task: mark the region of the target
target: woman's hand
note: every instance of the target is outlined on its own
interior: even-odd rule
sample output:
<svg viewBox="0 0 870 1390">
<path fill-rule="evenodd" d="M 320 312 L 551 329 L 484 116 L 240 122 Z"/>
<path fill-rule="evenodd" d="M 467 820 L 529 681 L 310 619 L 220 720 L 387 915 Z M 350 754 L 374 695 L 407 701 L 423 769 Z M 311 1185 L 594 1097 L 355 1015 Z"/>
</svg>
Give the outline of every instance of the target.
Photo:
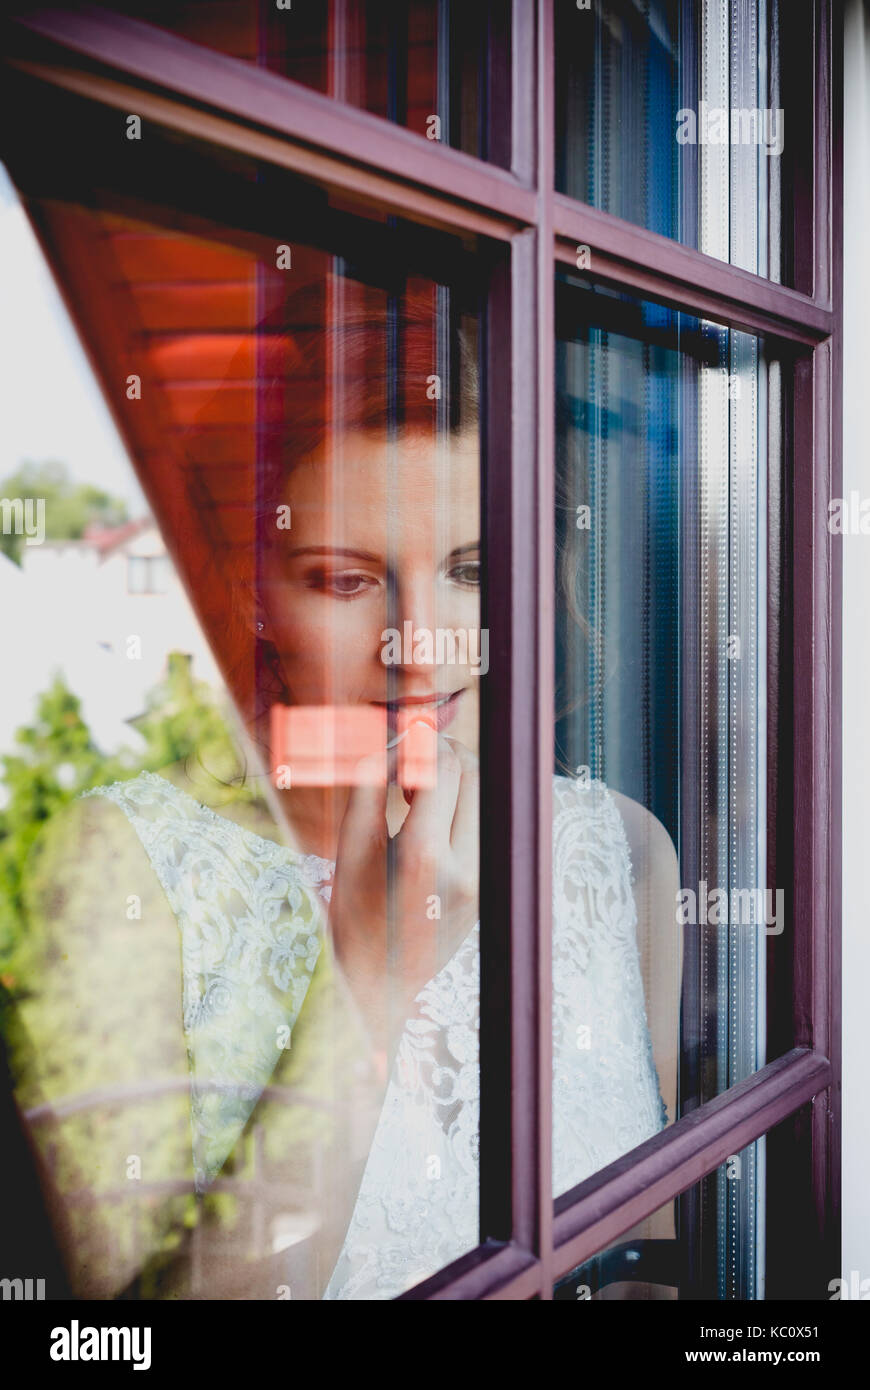
<svg viewBox="0 0 870 1390">
<path fill-rule="evenodd" d="M 478 917 L 479 773 L 477 760 L 463 744 L 427 729 L 437 746 L 437 785 L 405 793 L 411 805 L 400 830 L 390 839 L 387 823 L 387 785 L 362 785 L 353 787 L 340 831 L 329 918 L 333 947 L 376 1046 L 392 1054 L 416 995 L 458 948 Z"/>
</svg>

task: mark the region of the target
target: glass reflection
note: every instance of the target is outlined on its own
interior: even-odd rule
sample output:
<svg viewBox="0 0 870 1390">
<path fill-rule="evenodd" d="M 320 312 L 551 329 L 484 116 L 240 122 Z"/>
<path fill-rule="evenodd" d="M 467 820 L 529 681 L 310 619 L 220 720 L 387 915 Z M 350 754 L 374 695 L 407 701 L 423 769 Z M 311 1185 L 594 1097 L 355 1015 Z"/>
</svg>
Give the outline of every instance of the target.
<svg viewBox="0 0 870 1390">
<path fill-rule="evenodd" d="M 556 719 L 557 815 L 554 831 L 554 1040 L 564 1050 L 572 1038 L 581 1058 L 570 1079 L 557 1075 L 554 1096 L 555 1196 L 751 1073 L 764 1062 L 766 938 L 783 932 L 783 894 L 766 887 L 765 814 L 766 471 L 778 439 L 780 372 L 756 339 L 572 280 L 557 286 L 557 418 Z"/>
<path fill-rule="evenodd" d="M 812 145 L 811 120 L 804 94 L 814 81 L 810 37 L 813 25 L 811 0 L 746 0 L 738 5 L 724 0 L 645 0 L 604 0 L 585 6 L 558 0 L 554 7 L 556 185 L 566 195 L 772 280 L 810 289 L 806 254 L 795 234 L 795 213 L 804 195 Z"/>
<path fill-rule="evenodd" d="M 213 0 L 205 7 L 201 0 L 115 0 L 110 9 L 167 30 L 188 41 L 258 67 L 400 125 L 423 137 L 505 165 L 510 161 L 503 112 L 490 122 L 487 109 L 489 74 L 487 44 L 510 46 L 510 4 L 503 0 L 478 0 L 474 5 L 460 6 L 436 0 L 405 0 L 399 5 L 379 0 L 315 0 L 277 5 L 274 0 Z"/>
<path fill-rule="evenodd" d="M 683 1194 L 632 1227 L 615 1242 L 556 1283 L 553 1293 L 555 1301 L 637 1301 L 704 1300 L 727 1301 L 762 1300 L 766 1297 L 764 1227 L 764 1164 L 767 1141 L 764 1137 L 735 1154 Z M 773 1131 L 774 1144 L 787 1143 L 791 1121 Z"/>
<path fill-rule="evenodd" d="M 122 352 L 127 438 L 156 522 L 121 568 L 149 660 L 168 665 L 167 688 L 129 719 L 148 746 L 108 755 L 76 724 L 90 763 L 15 852 L 23 891 L 19 926 L 3 960 L 11 1007 L 6 1034 L 17 1099 L 45 1169 L 51 1225 L 76 1297 L 378 1299 L 391 1298 L 477 1244 L 478 719 L 488 648 L 481 628 L 477 301 L 417 272 L 403 229 L 355 223 L 357 264 L 298 240 L 288 275 L 271 239 L 199 219 L 185 231 L 157 196 L 132 208 L 98 185 L 85 199 L 33 200 L 105 385 L 112 391 Z M 195 688 L 187 662 L 158 647 L 148 604 L 181 604 L 184 583 L 234 708 L 212 664 L 213 690 Z M 31 617 L 54 643 L 62 606 L 54 600 Z M 109 622 L 103 587 L 91 591 L 96 627 Z M 126 649 L 122 643 L 106 680 L 114 688 Z M 80 635 L 82 610 L 71 603 L 65 617 Z M 178 151 L 155 161 L 157 183 Z M 225 174 L 250 189 L 250 168 Z M 153 538 L 158 525 L 178 578 Z M 2 828 L 19 830 L 18 802 Z"/>
</svg>

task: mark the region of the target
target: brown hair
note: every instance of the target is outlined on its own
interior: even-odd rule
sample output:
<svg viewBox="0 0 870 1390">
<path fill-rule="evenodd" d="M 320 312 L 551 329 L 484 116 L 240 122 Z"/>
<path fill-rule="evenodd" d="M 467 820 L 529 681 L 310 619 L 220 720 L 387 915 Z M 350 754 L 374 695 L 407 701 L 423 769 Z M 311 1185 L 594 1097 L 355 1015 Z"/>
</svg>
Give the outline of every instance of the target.
<svg viewBox="0 0 870 1390">
<path fill-rule="evenodd" d="M 258 364 L 256 388 L 258 456 L 254 473 L 255 493 L 240 501 L 251 510 L 250 545 L 245 548 L 227 534 L 219 510 L 208 498 L 208 478 L 193 469 L 198 505 L 205 508 L 212 531 L 216 593 L 224 593 L 223 640 L 236 659 L 224 663 L 225 675 L 248 726 L 259 727 L 269 706 L 287 691 L 275 650 L 256 630 L 257 555 L 274 536 L 277 507 L 286 500 L 285 481 L 294 468 L 317 453 L 334 431 L 383 430 L 388 423 L 399 439 L 404 432 L 458 433 L 478 429 L 480 405 L 479 334 L 476 306 L 450 305 L 446 324 L 434 283 L 410 280 L 400 295 L 328 272 L 310 282 L 255 328 L 254 356 Z M 579 639 L 577 655 L 596 638 L 578 595 L 583 536 L 571 523 L 558 527 L 556 584 Z M 557 469 L 557 507 L 573 511 L 565 494 L 565 468 Z M 588 702 L 588 693 L 560 705 L 557 720 Z"/>
<path fill-rule="evenodd" d="M 479 408 L 478 333 L 475 306 L 450 302 L 445 318 L 442 299 L 432 281 L 409 280 L 400 294 L 327 272 L 295 292 L 242 339 L 237 356 L 256 361 L 255 410 L 256 459 L 252 467 L 240 471 L 230 504 L 213 500 L 207 459 L 198 458 L 187 473 L 193 501 L 209 531 L 214 568 L 204 586 L 211 592 L 210 623 L 220 635 L 225 677 L 247 726 L 260 729 L 269 707 L 287 690 L 273 646 L 257 630 L 257 587 L 259 556 L 274 539 L 277 508 L 287 501 L 286 480 L 296 467 L 319 452 L 334 432 L 394 429 L 398 439 L 406 432 L 459 433 L 477 429 Z"/>
</svg>

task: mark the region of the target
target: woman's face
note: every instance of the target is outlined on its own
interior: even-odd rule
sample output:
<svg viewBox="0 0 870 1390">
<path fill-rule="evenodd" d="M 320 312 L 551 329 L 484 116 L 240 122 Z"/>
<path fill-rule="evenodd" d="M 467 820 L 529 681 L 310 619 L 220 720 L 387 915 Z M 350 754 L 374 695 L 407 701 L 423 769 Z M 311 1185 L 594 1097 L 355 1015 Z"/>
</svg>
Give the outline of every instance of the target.
<svg viewBox="0 0 870 1390">
<path fill-rule="evenodd" d="M 291 704 L 343 707 L 373 706 L 386 709 L 388 729 L 403 728 L 417 710 L 439 729 L 477 753 L 480 678 L 487 666 L 488 648 L 480 632 L 480 531 L 478 438 L 473 431 L 436 445 L 431 437 L 415 433 L 393 445 L 379 432 L 365 431 L 344 436 L 334 465 L 324 451 L 290 473 L 282 503 L 290 505 L 290 529 L 276 529 L 264 560 L 261 588 L 269 639 L 276 645 Z"/>
</svg>

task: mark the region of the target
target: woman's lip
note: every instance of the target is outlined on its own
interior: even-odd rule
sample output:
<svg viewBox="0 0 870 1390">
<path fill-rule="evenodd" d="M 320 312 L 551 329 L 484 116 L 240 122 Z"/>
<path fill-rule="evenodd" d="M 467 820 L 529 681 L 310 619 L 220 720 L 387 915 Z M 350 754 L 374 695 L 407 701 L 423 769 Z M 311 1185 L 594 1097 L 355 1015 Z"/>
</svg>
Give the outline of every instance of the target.
<svg viewBox="0 0 870 1390">
<path fill-rule="evenodd" d="M 435 728 L 439 732 L 453 720 L 457 712 L 459 700 L 463 693 L 462 689 L 445 695 L 435 695 L 427 697 L 409 697 L 390 702 L 372 702 L 375 706 L 386 710 L 388 725 L 392 733 L 403 732 L 414 720 L 415 715 L 433 723 Z"/>
<path fill-rule="evenodd" d="M 433 704 L 449 700 L 462 691 L 453 691 L 455 692 L 435 693 L 412 697 L 404 697 L 391 701 L 378 701 L 372 702 L 379 707 L 392 708 L 403 708 L 413 706 Z"/>
</svg>

